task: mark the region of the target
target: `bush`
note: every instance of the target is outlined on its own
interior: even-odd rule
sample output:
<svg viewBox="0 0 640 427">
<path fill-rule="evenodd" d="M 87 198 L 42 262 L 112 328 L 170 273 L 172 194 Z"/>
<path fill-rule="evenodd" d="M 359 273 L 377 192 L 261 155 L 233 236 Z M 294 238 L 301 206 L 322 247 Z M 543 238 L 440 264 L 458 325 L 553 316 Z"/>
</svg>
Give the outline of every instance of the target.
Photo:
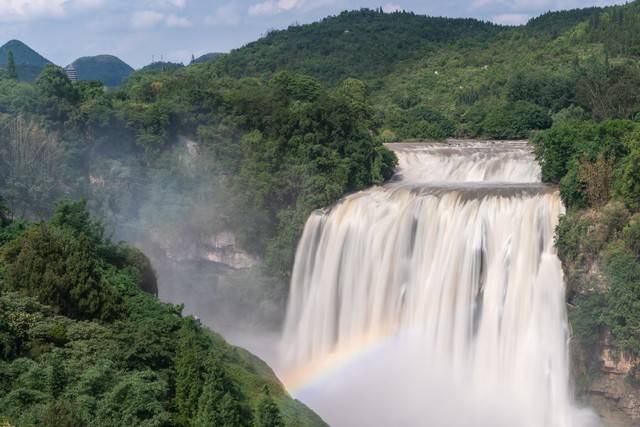
<svg viewBox="0 0 640 427">
<path fill-rule="evenodd" d="M 525 101 L 542 106 L 548 110 L 557 111 L 570 106 L 575 100 L 575 79 L 573 76 L 538 72 L 532 72 L 528 71 L 527 73 L 520 72 L 513 77 L 509 82 L 507 86 L 507 98 L 510 102 Z"/>
<path fill-rule="evenodd" d="M 60 313 L 74 318 L 112 320 L 121 315 L 122 303 L 117 291 L 109 285 L 104 275 L 105 270 L 98 258 L 95 246 L 87 236 L 83 234 L 76 236 L 68 230 L 61 229 L 48 224 L 41 224 L 31 228 L 16 240 L 10 243 L 4 254 L 4 260 L 7 264 L 6 279 L 6 287 L 37 298 L 42 303 L 55 307 Z"/>
<path fill-rule="evenodd" d="M 610 285 L 607 295 L 607 309 L 604 314 L 604 319 L 620 349 L 629 352 L 634 355 L 640 354 L 640 266 L 634 253 L 630 252 L 623 241 L 615 241 L 605 250 L 603 258 L 603 270 Z"/>
<path fill-rule="evenodd" d="M 491 109 L 484 118 L 482 124 L 483 134 L 488 137 L 499 139 L 516 139 L 527 138 L 531 130 L 548 128 L 552 124 L 550 116 L 544 108 L 526 101 L 519 101 Z"/>
<path fill-rule="evenodd" d="M 394 110 L 389 113 L 388 124 L 396 133 L 400 139 L 442 139 L 453 136 L 455 132 L 455 126 L 453 122 L 442 114 L 424 105 L 419 105 L 406 110 Z"/>
<path fill-rule="evenodd" d="M 640 146 L 634 146 L 628 156 L 622 160 L 619 171 L 618 177 L 615 184 L 616 192 L 622 199 L 629 208 L 636 210 L 640 209 Z"/>
<path fill-rule="evenodd" d="M 636 213 L 625 227 L 623 231 L 623 237 L 626 244 L 635 254 L 637 258 L 640 258 L 640 213 Z"/>
</svg>

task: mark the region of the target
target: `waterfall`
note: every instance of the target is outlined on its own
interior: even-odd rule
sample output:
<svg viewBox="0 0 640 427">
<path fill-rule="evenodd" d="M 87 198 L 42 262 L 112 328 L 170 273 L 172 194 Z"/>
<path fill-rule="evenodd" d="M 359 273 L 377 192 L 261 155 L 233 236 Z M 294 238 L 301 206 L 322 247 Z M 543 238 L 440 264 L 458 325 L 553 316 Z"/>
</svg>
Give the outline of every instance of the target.
<svg viewBox="0 0 640 427">
<path fill-rule="evenodd" d="M 307 223 L 296 254 L 282 344 L 283 356 L 289 367 L 303 371 L 341 354 L 356 354 L 371 344 L 392 338 L 397 343 L 411 343 L 401 353 L 418 361 L 424 369 L 447 379 L 455 389 L 465 391 L 454 399 L 493 402 L 515 413 L 517 421 L 504 425 L 531 427 L 571 427 L 585 425 L 577 417 L 569 384 L 568 331 L 562 270 L 554 246 L 554 231 L 563 208 L 557 189 L 541 183 L 539 168 L 527 143 L 450 141 L 446 143 L 388 144 L 399 158 L 397 176 L 389 184 L 350 195 L 331 208 L 313 213 Z M 412 420 L 393 424 L 438 426 L 438 421 Z M 498 413 L 467 425 L 490 426 Z M 430 403 L 427 399 L 422 403 L 427 410 Z"/>
</svg>

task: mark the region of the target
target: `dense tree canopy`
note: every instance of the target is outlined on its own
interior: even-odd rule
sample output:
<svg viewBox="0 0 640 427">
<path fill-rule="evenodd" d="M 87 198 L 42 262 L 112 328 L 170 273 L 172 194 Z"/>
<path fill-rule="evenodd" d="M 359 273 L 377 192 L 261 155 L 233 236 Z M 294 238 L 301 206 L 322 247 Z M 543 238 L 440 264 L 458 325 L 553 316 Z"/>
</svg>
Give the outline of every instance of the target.
<svg viewBox="0 0 640 427">
<path fill-rule="evenodd" d="M 275 377 L 262 362 L 242 350 L 231 347 L 218 336 L 201 327 L 195 319 L 182 317 L 181 308 L 160 303 L 151 295 L 141 292 L 144 282 L 137 273 L 139 266 L 119 258 L 126 247 L 105 240 L 99 225 L 89 217 L 82 203 L 60 205 L 51 222 L 18 225 L 6 221 L 0 227 L 0 349 L 0 420 L 18 426 L 169 426 L 222 425 L 231 426 L 252 425 L 251 421 L 261 409 L 261 390 L 266 387 L 277 392 L 269 408 L 271 418 L 281 420 L 281 425 L 323 426 L 323 422 L 303 406 L 288 397 Z"/>
</svg>

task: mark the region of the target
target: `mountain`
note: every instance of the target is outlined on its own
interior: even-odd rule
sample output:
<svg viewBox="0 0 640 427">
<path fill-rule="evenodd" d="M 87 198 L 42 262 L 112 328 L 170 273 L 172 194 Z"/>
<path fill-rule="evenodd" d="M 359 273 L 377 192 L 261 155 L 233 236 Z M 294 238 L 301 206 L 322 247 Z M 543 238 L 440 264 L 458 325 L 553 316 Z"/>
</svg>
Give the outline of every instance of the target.
<svg viewBox="0 0 640 427">
<path fill-rule="evenodd" d="M 133 68 L 115 56 L 109 55 L 100 55 L 96 56 L 84 57 L 75 60 L 72 64 L 76 69 L 79 80 L 92 80 L 104 82 L 105 86 L 112 87 L 118 86 L 130 75 L 134 72 Z"/>
<path fill-rule="evenodd" d="M 631 74 L 640 66 L 640 2 L 636 1 L 622 6 L 580 9 L 546 13 L 520 26 L 501 26 L 472 19 L 457 19 L 423 16 L 405 12 L 384 13 L 380 10 L 363 10 L 344 12 L 312 24 L 292 26 L 285 30 L 271 32 L 261 39 L 235 50 L 209 65 L 222 75 L 266 77 L 280 71 L 306 74 L 325 84 L 336 86 L 346 78 L 352 77 L 364 81 L 373 100 L 376 119 L 386 140 L 453 137 L 526 138 L 531 129 L 543 129 L 551 125 L 551 117 L 573 104 L 589 111 L 590 107 L 578 99 L 577 82 L 598 63 L 628 67 Z"/>
<path fill-rule="evenodd" d="M 179 63 L 168 62 L 162 61 L 156 61 L 146 66 L 139 70 L 144 72 L 151 71 L 171 71 L 183 68 L 185 64 Z"/>
<path fill-rule="evenodd" d="M 27 81 L 33 81 L 47 64 L 51 64 L 52 63 L 22 42 L 18 40 L 11 40 L 1 47 L 0 48 L 0 67 L 6 67 L 9 51 L 13 53 L 17 71 L 20 80 Z"/>
<path fill-rule="evenodd" d="M 223 53 L 207 53 L 203 55 L 202 55 L 197 58 L 193 59 L 190 64 L 190 65 L 209 62 L 225 54 Z"/>
<path fill-rule="evenodd" d="M 357 11 L 348 11 L 312 24 L 292 26 L 285 30 L 271 32 L 265 37 L 232 52 L 216 62 L 222 70 L 234 76 L 256 75 L 283 69 L 304 73 L 326 82 L 334 84 L 347 77 L 356 77 L 360 79 L 378 78 L 393 72 L 396 66 L 401 62 L 426 56 L 439 47 L 448 44 L 481 42 L 509 29 L 494 24 L 473 19 L 457 19 L 425 16 L 401 12 L 385 13 L 381 10 L 362 9 Z"/>
</svg>

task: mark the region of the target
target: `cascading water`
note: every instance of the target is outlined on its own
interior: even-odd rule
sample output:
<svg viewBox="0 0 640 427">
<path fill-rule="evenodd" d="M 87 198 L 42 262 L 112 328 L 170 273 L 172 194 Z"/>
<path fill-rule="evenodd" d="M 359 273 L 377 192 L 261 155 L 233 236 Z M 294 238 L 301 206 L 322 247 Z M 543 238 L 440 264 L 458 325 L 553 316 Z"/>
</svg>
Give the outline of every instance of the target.
<svg viewBox="0 0 640 427">
<path fill-rule="evenodd" d="M 394 387 L 393 397 L 410 389 L 422 410 L 403 409 L 405 397 L 392 407 L 402 413 L 368 417 L 334 418 L 332 422 L 344 425 L 496 426 L 575 427 L 588 424 L 583 415 L 574 408 L 569 384 L 568 333 L 561 266 L 554 248 L 554 232 L 559 216 L 564 210 L 557 189 L 540 183 L 540 170 L 526 142 L 450 142 L 448 144 L 389 144 L 399 158 L 398 174 L 393 182 L 346 197 L 332 208 L 311 214 L 296 254 L 283 341 L 284 359 L 296 376 L 327 368 L 333 361 L 353 358 L 366 349 L 392 341 L 397 353 L 388 358 L 378 355 L 385 365 L 367 368 L 362 376 L 376 376 L 376 370 L 411 373 L 391 375 L 375 386 L 368 382 L 365 391 L 352 389 L 351 394 L 365 394 L 367 387 Z M 353 411 L 358 412 L 358 396 L 353 396 Z M 376 412 L 374 397 L 366 410 Z M 340 399 L 338 391 L 327 399 Z M 342 371 L 342 380 L 350 376 Z"/>
</svg>

